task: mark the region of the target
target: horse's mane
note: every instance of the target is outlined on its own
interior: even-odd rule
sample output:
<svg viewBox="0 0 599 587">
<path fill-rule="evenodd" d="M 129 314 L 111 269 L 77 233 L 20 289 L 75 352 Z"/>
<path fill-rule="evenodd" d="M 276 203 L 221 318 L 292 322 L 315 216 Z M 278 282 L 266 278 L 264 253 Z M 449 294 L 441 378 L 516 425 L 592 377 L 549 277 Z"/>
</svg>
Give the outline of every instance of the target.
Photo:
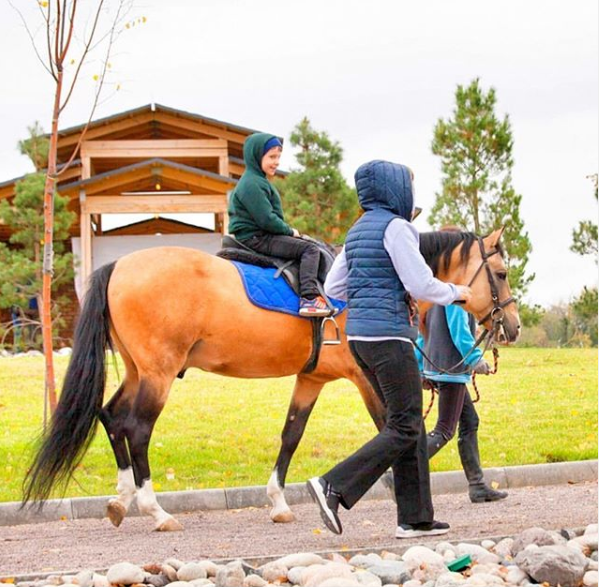
<svg viewBox="0 0 599 587">
<path fill-rule="evenodd" d="M 460 264 L 465 265 L 469 259 L 471 248 L 477 241 L 477 235 L 471 232 L 441 231 L 436 231 L 432 232 L 425 232 L 420 234 L 420 251 L 428 264 L 432 270 L 434 275 L 438 274 L 440 266 L 447 272 L 451 261 L 451 256 L 454 250 L 461 244 L 463 245 L 460 251 Z M 503 258 L 503 249 L 498 242 L 497 248 Z"/>
</svg>

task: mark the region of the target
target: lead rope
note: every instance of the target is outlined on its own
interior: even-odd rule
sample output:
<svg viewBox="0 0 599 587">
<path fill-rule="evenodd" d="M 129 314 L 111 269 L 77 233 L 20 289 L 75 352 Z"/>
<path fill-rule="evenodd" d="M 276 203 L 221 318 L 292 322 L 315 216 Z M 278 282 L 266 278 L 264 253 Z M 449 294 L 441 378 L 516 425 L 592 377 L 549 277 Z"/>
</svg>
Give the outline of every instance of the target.
<svg viewBox="0 0 599 587">
<path fill-rule="evenodd" d="M 423 419 L 425 420 L 434 406 L 435 396 L 439 394 L 438 388 L 433 381 L 427 380 L 431 386 L 430 390 L 431 392 L 431 399 L 423 415 Z M 498 373 L 499 352 L 496 346 L 493 346 L 492 350 L 494 362 L 493 369 L 489 371 L 489 375 L 494 375 Z M 472 401 L 476 404 L 480 399 L 480 393 L 476 381 L 476 373 L 472 372 L 472 386 L 477 396 Z"/>
</svg>

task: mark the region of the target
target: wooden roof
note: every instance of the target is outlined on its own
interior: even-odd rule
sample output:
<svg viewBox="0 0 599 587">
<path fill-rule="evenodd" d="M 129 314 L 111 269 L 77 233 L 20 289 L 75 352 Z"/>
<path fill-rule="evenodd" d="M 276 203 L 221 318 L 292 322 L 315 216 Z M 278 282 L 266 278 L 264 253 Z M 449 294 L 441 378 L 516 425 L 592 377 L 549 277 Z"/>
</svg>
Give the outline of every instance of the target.
<svg viewBox="0 0 599 587">
<path fill-rule="evenodd" d="M 104 236 L 143 235 L 160 233 L 163 234 L 184 234 L 189 233 L 210 234 L 215 232 L 211 230 L 173 219 L 169 219 L 161 217 L 157 217 L 102 231 Z"/>
</svg>

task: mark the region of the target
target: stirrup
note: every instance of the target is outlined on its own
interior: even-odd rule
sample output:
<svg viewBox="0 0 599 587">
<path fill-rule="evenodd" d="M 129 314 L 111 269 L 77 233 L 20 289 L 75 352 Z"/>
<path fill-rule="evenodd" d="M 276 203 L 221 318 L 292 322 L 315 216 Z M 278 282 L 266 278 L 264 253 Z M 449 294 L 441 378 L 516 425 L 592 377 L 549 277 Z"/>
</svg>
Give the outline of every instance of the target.
<svg viewBox="0 0 599 587">
<path fill-rule="evenodd" d="M 341 345 L 340 330 L 338 325 L 333 315 L 323 318 L 320 328 L 321 328 L 322 342 L 323 345 Z M 332 322 L 335 329 L 335 337 L 333 338 L 327 339 L 325 335 L 326 322 Z"/>
</svg>

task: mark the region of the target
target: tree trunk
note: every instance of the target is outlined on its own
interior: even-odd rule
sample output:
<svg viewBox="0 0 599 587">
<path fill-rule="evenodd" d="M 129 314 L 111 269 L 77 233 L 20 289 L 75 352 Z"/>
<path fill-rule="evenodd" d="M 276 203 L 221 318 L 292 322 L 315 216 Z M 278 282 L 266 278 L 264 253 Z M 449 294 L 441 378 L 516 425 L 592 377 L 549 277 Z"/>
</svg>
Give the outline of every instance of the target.
<svg viewBox="0 0 599 587">
<path fill-rule="evenodd" d="M 57 80 L 53 111 L 49 153 L 44 195 L 44 240 L 42 294 L 41 316 L 43 339 L 43 345 L 45 361 L 45 388 L 46 400 L 49 404 L 51 413 L 54 413 L 57 403 L 53 355 L 53 334 L 51 309 L 52 301 L 51 294 L 53 271 L 53 235 L 54 213 L 54 198 L 56 186 L 57 156 L 58 124 L 63 76 L 62 67 L 59 63 L 57 70 Z"/>
</svg>

